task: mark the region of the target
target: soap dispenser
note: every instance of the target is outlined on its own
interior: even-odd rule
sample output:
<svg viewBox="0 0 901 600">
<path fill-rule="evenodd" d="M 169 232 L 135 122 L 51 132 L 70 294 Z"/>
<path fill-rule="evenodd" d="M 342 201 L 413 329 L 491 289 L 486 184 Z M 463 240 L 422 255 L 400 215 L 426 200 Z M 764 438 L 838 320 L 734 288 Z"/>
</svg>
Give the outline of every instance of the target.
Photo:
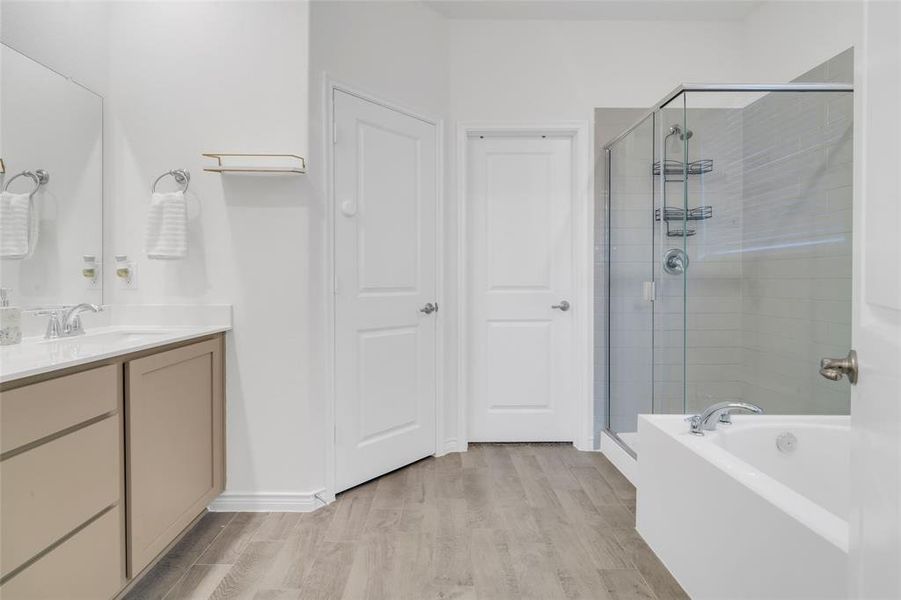
<svg viewBox="0 0 901 600">
<path fill-rule="evenodd" d="M 21 342 L 21 310 L 17 307 L 10 306 L 10 290 L 7 288 L 0 288 L 0 345 L 12 345 Z"/>
</svg>

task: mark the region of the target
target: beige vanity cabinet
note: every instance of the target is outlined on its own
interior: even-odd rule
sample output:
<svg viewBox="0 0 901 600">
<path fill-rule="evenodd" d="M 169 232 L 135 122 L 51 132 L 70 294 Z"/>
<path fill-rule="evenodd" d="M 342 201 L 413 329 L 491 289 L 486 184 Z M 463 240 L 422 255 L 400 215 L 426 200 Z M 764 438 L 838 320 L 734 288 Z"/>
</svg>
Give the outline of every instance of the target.
<svg viewBox="0 0 901 600">
<path fill-rule="evenodd" d="M 106 600 L 116 597 L 189 527 L 224 487 L 224 436 L 223 335 L 191 341 L 3 384 L 0 390 L 0 599 L 5 600 Z"/>
<path fill-rule="evenodd" d="M 128 515 L 128 571 L 130 577 L 144 569 L 221 491 L 223 486 L 223 407 L 221 338 L 211 340 L 129 361 L 125 366 L 126 386 L 126 431 Z"/>
<path fill-rule="evenodd" d="M 109 365 L 1 391 L 0 398 L 0 540 L 0 597 L 4 600 L 49 598 L 90 599 L 113 597 L 125 582 L 123 469 L 122 373 L 115 365 Z"/>
</svg>

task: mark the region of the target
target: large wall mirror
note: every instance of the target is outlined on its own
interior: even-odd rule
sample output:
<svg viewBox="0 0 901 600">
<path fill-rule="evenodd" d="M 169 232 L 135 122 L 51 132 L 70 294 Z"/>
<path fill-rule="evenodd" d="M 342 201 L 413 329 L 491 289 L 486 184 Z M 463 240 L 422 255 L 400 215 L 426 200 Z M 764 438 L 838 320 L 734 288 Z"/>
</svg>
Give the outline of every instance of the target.
<svg viewBox="0 0 901 600">
<path fill-rule="evenodd" d="M 0 154 L 3 170 L 0 174 L 0 286 L 11 289 L 13 304 L 26 308 L 86 302 L 102 303 L 102 280 L 99 264 L 102 258 L 103 182 L 103 100 L 100 95 L 4 44 L 0 44 Z"/>
</svg>

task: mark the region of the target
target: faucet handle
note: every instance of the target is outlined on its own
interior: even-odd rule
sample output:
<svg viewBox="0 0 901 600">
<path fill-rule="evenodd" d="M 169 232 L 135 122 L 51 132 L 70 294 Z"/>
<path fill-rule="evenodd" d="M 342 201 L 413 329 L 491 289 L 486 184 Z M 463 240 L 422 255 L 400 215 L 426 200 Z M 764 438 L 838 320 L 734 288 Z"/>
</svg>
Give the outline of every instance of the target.
<svg viewBox="0 0 901 600">
<path fill-rule="evenodd" d="M 700 414 L 696 414 L 686 417 L 684 420 L 690 424 L 690 431 L 692 434 L 704 436 L 702 426 L 702 418 Z"/>
<path fill-rule="evenodd" d="M 49 316 L 47 327 L 45 333 L 45 339 L 55 339 L 61 337 L 63 332 L 62 317 L 62 309 L 43 309 L 35 312 L 34 314 L 40 316 Z"/>
</svg>

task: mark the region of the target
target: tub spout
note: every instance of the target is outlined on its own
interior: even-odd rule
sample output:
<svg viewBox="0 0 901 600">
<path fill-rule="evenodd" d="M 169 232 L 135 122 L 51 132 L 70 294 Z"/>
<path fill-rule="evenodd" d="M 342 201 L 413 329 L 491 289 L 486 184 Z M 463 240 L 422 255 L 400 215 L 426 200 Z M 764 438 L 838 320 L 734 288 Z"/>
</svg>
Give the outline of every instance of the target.
<svg viewBox="0 0 901 600">
<path fill-rule="evenodd" d="M 764 412 L 762 408 L 752 403 L 733 401 L 727 401 L 714 404 L 710 406 L 701 413 L 693 416 L 689 418 L 691 434 L 700 435 L 704 435 L 704 431 L 712 431 L 716 429 L 717 423 L 731 423 L 730 412 L 739 410 L 755 414 L 763 414 Z"/>
</svg>

